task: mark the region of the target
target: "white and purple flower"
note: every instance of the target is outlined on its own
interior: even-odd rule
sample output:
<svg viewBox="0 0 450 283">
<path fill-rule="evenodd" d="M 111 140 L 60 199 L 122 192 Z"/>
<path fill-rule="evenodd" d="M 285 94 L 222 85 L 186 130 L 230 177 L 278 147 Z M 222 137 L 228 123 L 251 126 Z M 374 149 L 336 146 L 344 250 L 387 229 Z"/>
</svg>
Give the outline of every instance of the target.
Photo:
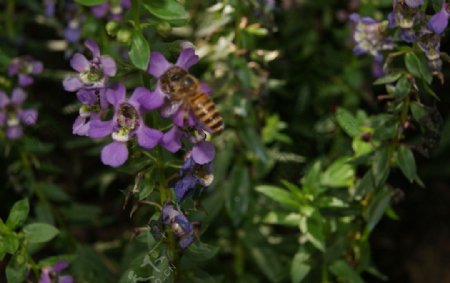
<svg viewBox="0 0 450 283">
<path fill-rule="evenodd" d="M 43 65 L 42 62 L 34 60 L 33 57 L 26 55 L 27 56 L 15 57 L 12 61 L 8 66 L 8 75 L 11 76 L 18 75 L 18 82 L 19 86 L 24 87 L 31 85 L 34 81 L 32 75 L 36 75 L 42 73 L 43 69 Z"/>
<path fill-rule="evenodd" d="M 194 230 L 193 226 L 182 212 L 178 210 L 171 204 L 166 204 L 162 211 L 162 220 L 164 224 L 170 226 L 176 237 L 178 241 L 180 247 L 184 249 L 186 248 L 195 241 Z"/>
<path fill-rule="evenodd" d="M 61 272 L 69 266 L 67 265 L 69 265 L 67 261 L 62 260 L 50 267 L 44 267 L 41 272 L 41 276 L 40 279 L 38 283 L 50 283 L 54 282 L 61 283 L 73 283 L 74 281 L 73 277 L 70 275 L 60 275 Z"/>
<path fill-rule="evenodd" d="M 146 110 L 154 110 L 158 104 L 151 103 L 155 100 L 155 95 L 145 88 L 141 87 L 136 88 L 129 99 L 126 98 L 126 90 L 124 84 L 120 84 L 113 88 L 106 90 L 106 98 L 108 102 L 114 106 L 114 115 L 112 120 L 108 121 L 95 120 L 91 121 L 88 132 L 88 135 L 93 138 L 102 138 L 111 135 L 113 142 L 105 146 L 101 153 L 101 159 L 104 164 L 114 167 L 118 167 L 125 163 L 129 154 L 127 146 L 127 142 L 136 136 L 138 145 L 146 149 L 151 149 L 158 144 L 163 135 L 160 131 L 147 127 L 144 123 L 142 114 Z"/>
<path fill-rule="evenodd" d="M 87 136 L 89 131 L 90 123 L 95 120 L 99 120 L 101 118 L 102 114 L 106 112 L 108 108 L 108 104 L 105 93 L 106 89 L 80 89 L 77 93 L 77 97 L 82 104 L 79 110 L 79 115 L 76 119 L 73 125 L 73 134 L 83 136 Z"/>
<path fill-rule="evenodd" d="M 36 123 L 38 115 L 37 111 L 33 109 L 22 109 L 22 104 L 25 100 L 27 96 L 24 90 L 20 88 L 15 88 L 12 93 L 12 97 L 10 99 L 4 91 L 0 91 L 0 126 L 6 126 L 6 134 L 9 140 L 14 140 L 20 138 L 23 134 L 23 130 L 21 124 L 32 125 Z"/>
<path fill-rule="evenodd" d="M 88 60 L 84 55 L 77 53 L 73 56 L 70 62 L 72 68 L 78 72 L 79 74 L 75 76 L 69 76 L 64 79 L 63 84 L 66 91 L 77 91 L 83 88 L 90 89 L 103 88 L 109 77 L 113 77 L 117 72 L 115 60 L 108 56 L 103 56 L 100 54 L 100 50 L 97 44 L 89 39 L 85 41 L 85 46 L 92 52 L 93 56 L 92 60 Z"/>
<path fill-rule="evenodd" d="M 375 57 L 376 59 L 382 57 L 381 51 L 386 50 L 391 50 L 394 46 L 391 38 L 387 36 L 385 32 L 387 27 L 387 22 L 379 22 L 369 17 L 362 17 L 355 13 L 350 16 L 350 19 L 355 25 L 353 36 L 353 38 L 356 44 L 353 50 L 356 55 L 369 54 Z"/>
</svg>

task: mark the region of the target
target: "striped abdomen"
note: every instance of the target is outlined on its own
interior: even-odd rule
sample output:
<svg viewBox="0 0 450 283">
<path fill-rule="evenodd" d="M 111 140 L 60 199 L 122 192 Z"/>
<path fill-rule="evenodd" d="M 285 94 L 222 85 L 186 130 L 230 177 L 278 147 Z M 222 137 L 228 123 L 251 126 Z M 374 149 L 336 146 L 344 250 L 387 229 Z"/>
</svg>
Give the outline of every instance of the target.
<svg viewBox="0 0 450 283">
<path fill-rule="evenodd" d="M 214 103 L 210 97 L 205 93 L 200 91 L 188 97 L 188 102 L 195 117 L 201 122 L 209 129 L 211 133 L 215 133 L 221 131 L 224 127 L 222 118 L 219 113 Z"/>
</svg>

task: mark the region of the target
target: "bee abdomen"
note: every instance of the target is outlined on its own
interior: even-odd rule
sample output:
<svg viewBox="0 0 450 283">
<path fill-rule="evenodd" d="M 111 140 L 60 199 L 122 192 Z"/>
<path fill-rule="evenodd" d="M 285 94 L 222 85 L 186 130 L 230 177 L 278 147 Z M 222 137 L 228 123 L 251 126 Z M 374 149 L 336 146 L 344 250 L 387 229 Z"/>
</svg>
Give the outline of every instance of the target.
<svg viewBox="0 0 450 283">
<path fill-rule="evenodd" d="M 199 93 L 191 98 L 190 101 L 191 107 L 195 117 L 197 117 L 203 124 L 209 128 L 212 133 L 218 132 L 223 129 L 223 123 L 222 118 L 218 112 L 217 108 L 215 106 L 213 101 L 204 93 Z"/>
</svg>

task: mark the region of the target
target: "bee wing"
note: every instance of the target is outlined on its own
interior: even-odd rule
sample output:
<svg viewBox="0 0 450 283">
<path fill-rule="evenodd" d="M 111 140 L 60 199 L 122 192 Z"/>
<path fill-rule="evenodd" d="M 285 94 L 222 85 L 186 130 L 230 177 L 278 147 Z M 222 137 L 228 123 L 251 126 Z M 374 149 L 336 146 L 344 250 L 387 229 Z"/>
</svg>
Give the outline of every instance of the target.
<svg viewBox="0 0 450 283">
<path fill-rule="evenodd" d="M 182 106 L 183 102 L 182 100 L 178 101 L 172 101 L 167 104 L 164 105 L 161 110 L 161 115 L 166 118 L 171 116 Z"/>
</svg>

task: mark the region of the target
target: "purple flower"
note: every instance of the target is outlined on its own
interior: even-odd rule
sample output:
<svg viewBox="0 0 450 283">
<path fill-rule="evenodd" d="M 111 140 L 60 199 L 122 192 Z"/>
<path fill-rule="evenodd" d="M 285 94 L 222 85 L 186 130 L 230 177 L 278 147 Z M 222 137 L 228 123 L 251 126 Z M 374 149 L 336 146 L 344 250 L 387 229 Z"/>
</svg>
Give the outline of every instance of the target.
<svg viewBox="0 0 450 283">
<path fill-rule="evenodd" d="M 186 155 L 185 162 L 180 171 L 180 179 L 175 183 L 174 188 L 176 199 L 179 202 L 185 199 L 193 190 L 198 184 L 203 188 L 208 187 L 214 179 L 214 175 L 212 173 L 212 163 L 215 153 L 214 146 L 210 143 L 202 141 L 194 145 L 193 150 Z"/>
<path fill-rule="evenodd" d="M 67 25 L 64 31 L 64 36 L 70 43 L 78 42 L 81 36 L 81 27 L 86 18 L 80 6 L 76 4 L 71 1 L 64 1 L 65 18 L 67 23 Z"/>
<path fill-rule="evenodd" d="M 409 29 L 413 28 L 414 24 L 420 21 L 423 15 L 421 13 L 418 6 L 423 5 L 423 0 L 393 0 L 393 12 L 389 16 L 389 27 L 391 28 L 395 26 L 398 26 L 403 29 Z"/>
<path fill-rule="evenodd" d="M 428 23 L 428 28 L 434 32 L 438 34 L 440 34 L 444 32 L 448 25 L 448 21 L 450 16 L 450 5 L 444 2 L 440 11 L 431 17 L 430 21 Z"/>
<path fill-rule="evenodd" d="M 180 247 L 184 249 L 188 247 L 195 239 L 193 226 L 182 212 L 174 208 L 173 204 L 166 204 L 163 209 L 162 214 L 162 220 L 165 225 L 169 225 L 177 238 Z"/>
<path fill-rule="evenodd" d="M 51 267 L 44 267 L 42 270 L 41 276 L 39 282 L 40 283 L 50 283 L 54 282 L 63 283 L 73 283 L 74 281 L 73 277 L 69 275 L 60 275 L 61 272 L 68 267 L 68 263 L 66 261 L 62 260 L 55 264 Z"/>
<path fill-rule="evenodd" d="M 21 105 L 25 101 L 27 94 L 20 88 L 15 88 L 12 93 L 11 99 L 2 91 L 0 91 L 0 126 L 6 125 L 6 132 L 7 136 L 10 140 L 14 140 L 19 138 L 22 136 L 23 132 L 21 124 L 22 123 L 26 125 L 31 125 L 35 124 L 37 119 L 38 115 L 37 111 L 33 109 L 22 109 Z"/>
<path fill-rule="evenodd" d="M 381 51 L 385 50 L 389 50 L 393 49 L 393 44 L 391 38 L 386 36 L 385 31 L 387 27 L 387 22 L 379 22 L 371 18 L 367 17 L 361 17 L 355 13 L 350 16 L 350 19 L 355 25 L 353 36 L 353 38 L 356 44 L 354 48 L 354 52 L 356 55 L 369 54 L 375 57 L 381 56 Z"/>
<path fill-rule="evenodd" d="M 43 0 L 43 2 L 45 9 L 45 15 L 48 17 L 53 17 L 55 13 L 55 0 Z"/>
<path fill-rule="evenodd" d="M 8 67 L 8 72 L 9 76 L 18 75 L 18 80 L 19 86 L 24 87 L 31 85 L 34 81 L 32 75 L 36 75 L 42 73 L 43 69 L 43 65 L 42 62 L 34 60 L 32 56 L 25 56 L 17 57 L 12 60 Z"/>
<path fill-rule="evenodd" d="M 188 115 L 187 119 L 185 119 L 186 113 L 182 106 L 182 100 L 178 103 L 174 103 L 169 99 L 172 94 L 170 90 L 170 85 L 162 83 L 162 80 L 167 79 L 166 77 L 173 71 L 179 70 L 187 72 L 190 67 L 198 62 L 199 59 L 194 50 L 190 48 L 184 48 L 181 52 L 175 64 L 170 64 L 160 52 L 152 52 L 151 54 L 150 63 L 147 72 L 158 79 L 156 88 L 153 93 L 160 98 L 161 105 L 166 97 L 167 99 L 162 108 L 161 113 L 163 117 L 172 117 L 173 122 L 180 127 L 195 125 L 195 120 L 192 115 Z"/>
<path fill-rule="evenodd" d="M 94 16 L 98 18 L 103 18 L 107 16 L 111 20 L 117 20 L 117 21 L 121 20 L 123 16 L 124 10 L 131 8 L 131 1 L 129 0 L 121 0 L 119 4 L 115 1 L 106 1 L 105 3 L 98 5 L 92 6 L 91 10 Z"/>
<path fill-rule="evenodd" d="M 79 110 L 79 115 L 75 121 L 73 125 L 73 134 L 83 136 L 87 136 L 90 127 L 90 123 L 95 120 L 99 120 L 102 115 L 108 107 L 108 103 L 106 99 L 105 89 L 82 89 L 77 92 L 77 97 L 82 104 Z"/>
<path fill-rule="evenodd" d="M 114 76 L 116 73 L 116 63 L 110 56 L 101 56 L 98 45 L 93 41 L 89 39 L 85 41 L 85 46 L 92 52 L 93 56 L 92 60 L 88 60 L 84 55 L 77 53 L 73 56 L 70 62 L 72 68 L 80 73 L 75 76 L 69 76 L 64 79 L 63 84 L 66 91 L 76 91 L 82 88 L 92 89 L 103 88 L 108 78 Z"/>
<path fill-rule="evenodd" d="M 160 131 L 147 127 L 144 123 L 142 115 L 144 109 L 150 110 L 148 101 L 152 101 L 156 96 L 145 88 L 139 87 L 135 89 L 131 97 L 127 100 L 125 86 L 120 84 L 113 89 L 106 90 L 106 98 L 108 102 L 114 106 L 114 112 L 113 119 L 109 121 L 91 120 L 88 132 L 88 135 L 93 138 L 102 138 L 111 135 L 113 142 L 105 146 L 101 153 L 101 159 L 104 164 L 114 167 L 121 166 L 128 158 L 128 153 L 127 142 L 131 139 L 136 136 L 138 145 L 146 149 L 150 149 L 156 146 L 159 142 L 163 135 Z"/>
</svg>

